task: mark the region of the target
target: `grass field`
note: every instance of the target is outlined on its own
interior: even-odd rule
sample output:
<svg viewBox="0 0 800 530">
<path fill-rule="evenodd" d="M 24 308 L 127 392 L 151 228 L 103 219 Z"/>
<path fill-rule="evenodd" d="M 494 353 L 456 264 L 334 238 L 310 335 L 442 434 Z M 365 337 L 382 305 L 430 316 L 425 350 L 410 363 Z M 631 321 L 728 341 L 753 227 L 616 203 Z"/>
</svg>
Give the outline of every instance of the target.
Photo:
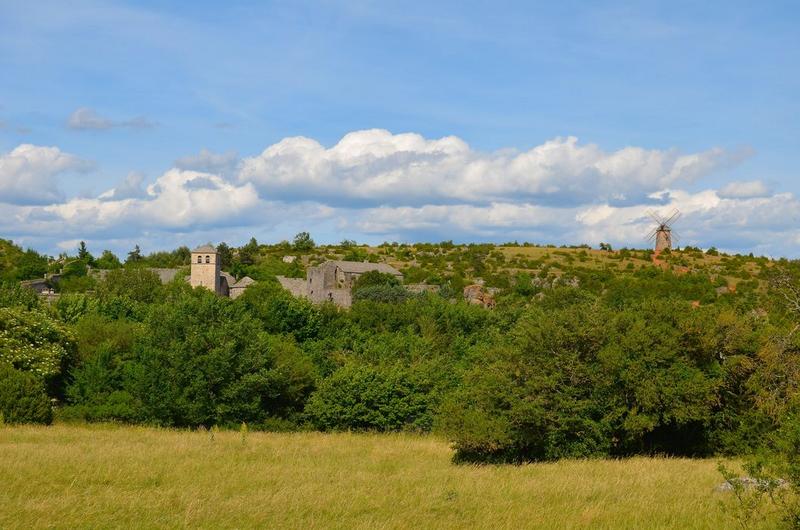
<svg viewBox="0 0 800 530">
<path fill-rule="evenodd" d="M 268 528 L 722 528 L 737 527 L 720 505 L 729 494 L 713 492 L 721 480 L 714 460 L 636 458 L 616 461 L 568 461 L 520 466 L 473 466 L 452 464 L 449 446 L 437 438 L 406 435 L 377 435 L 300 433 L 292 434 L 172 431 L 132 427 L 59 425 L 51 427 L 0 427 L 0 528 L 179 528 L 183 527 Z"/>
</svg>

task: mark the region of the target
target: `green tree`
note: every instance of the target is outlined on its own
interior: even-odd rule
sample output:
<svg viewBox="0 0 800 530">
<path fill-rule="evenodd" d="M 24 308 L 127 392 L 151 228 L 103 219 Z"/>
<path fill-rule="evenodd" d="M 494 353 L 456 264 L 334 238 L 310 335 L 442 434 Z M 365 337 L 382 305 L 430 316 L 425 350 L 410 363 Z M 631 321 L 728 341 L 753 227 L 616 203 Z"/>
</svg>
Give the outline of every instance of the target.
<svg viewBox="0 0 800 530">
<path fill-rule="evenodd" d="M 315 243 L 308 232 L 303 231 L 295 235 L 293 242 L 293 247 L 295 251 L 305 252 L 311 250 L 315 247 Z"/>
<path fill-rule="evenodd" d="M 142 257 L 140 248 L 137 243 L 132 251 L 129 252 L 125 263 L 136 263 L 140 262 L 143 258 Z"/>
<path fill-rule="evenodd" d="M 232 266 L 233 262 L 233 250 L 224 242 L 222 242 L 217 245 L 217 250 L 220 261 L 221 267 L 222 269 L 227 270 Z"/>
<path fill-rule="evenodd" d="M 122 387 L 140 404 L 140 418 L 163 425 L 185 426 L 238 425 L 243 421 L 255 426 L 266 425 L 276 421 L 293 421 L 313 388 L 315 376 L 312 364 L 292 342 L 280 337 L 272 337 L 260 330 L 257 321 L 248 316 L 244 306 L 216 296 L 204 290 L 186 292 L 168 303 L 154 306 L 146 322 L 148 331 L 137 344 L 134 359 Z"/>
<path fill-rule="evenodd" d="M 109 271 L 104 280 L 99 283 L 98 290 L 101 296 L 122 296 L 138 302 L 153 303 L 159 299 L 163 291 L 159 276 L 152 271 L 142 268 L 132 268 L 128 267 Z"/>
<path fill-rule="evenodd" d="M 78 249 L 78 259 L 83 261 L 87 263 L 90 263 L 94 260 L 88 250 L 84 241 L 80 241 Z"/>
<path fill-rule="evenodd" d="M 120 261 L 114 253 L 109 250 L 104 250 L 101 255 L 101 257 L 95 260 L 95 264 L 97 268 L 102 269 L 116 269 L 121 267 L 122 265 Z"/>
<path fill-rule="evenodd" d="M 255 237 L 251 237 L 248 243 L 239 249 L 238 260 L 242 265 L 253 265 L 256 261 L 259 251 L 259 246 Z"/>
</svg>

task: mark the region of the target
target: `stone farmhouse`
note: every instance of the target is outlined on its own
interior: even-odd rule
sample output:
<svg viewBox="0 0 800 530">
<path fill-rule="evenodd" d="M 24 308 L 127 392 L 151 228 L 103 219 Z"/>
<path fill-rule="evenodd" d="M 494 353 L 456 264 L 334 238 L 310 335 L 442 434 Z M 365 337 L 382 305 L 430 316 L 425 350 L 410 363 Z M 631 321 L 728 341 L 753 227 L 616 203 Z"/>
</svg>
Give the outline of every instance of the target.
<svg viewBox="0 0 800 530">
<path fill-rule="evenodd" d="M 388 264 L 378 263 L 343 261 L 328 261 L 318 266 L 308 268 L 306 279 L 290 278 L 278 276 L 280 284 L 295 296 L 307 298 L 316 303 L 330 301 L 342 307 L 350 307 L 352 303 L 352 296 L 351 289 L 358 277 L 367 272 L 374 271 L 392 275 L 402 281 L 403 276 L 401 272 Z"/>
</svg>

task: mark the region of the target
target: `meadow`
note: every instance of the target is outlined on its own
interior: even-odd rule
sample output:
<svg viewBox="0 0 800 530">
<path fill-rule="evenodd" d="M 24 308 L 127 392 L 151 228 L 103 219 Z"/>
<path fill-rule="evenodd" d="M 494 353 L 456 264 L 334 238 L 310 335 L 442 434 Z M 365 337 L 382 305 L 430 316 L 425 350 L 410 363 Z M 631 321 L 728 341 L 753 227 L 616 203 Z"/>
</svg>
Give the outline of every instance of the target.
<svg viewBox="0 0 800 530">
<path fill-rule="evenodd" d="M 738 524 L 722 506 L 731 494 L 714 491 L 721 480 L 715 459 L 652 458 L 640 457 L 616 460 L 571 460 L 523 465 L 460 465 L 452 463 L 452 452 L 446 442 L 431 435 L 389 434 L 256 433 L 174 430 L 106 425 L 75 426 L 60 424 L 48 427 L 22 426 L 0 428 L 0 528 L 185 528 L 662 528 L 735 528 Z"/>
</svg>

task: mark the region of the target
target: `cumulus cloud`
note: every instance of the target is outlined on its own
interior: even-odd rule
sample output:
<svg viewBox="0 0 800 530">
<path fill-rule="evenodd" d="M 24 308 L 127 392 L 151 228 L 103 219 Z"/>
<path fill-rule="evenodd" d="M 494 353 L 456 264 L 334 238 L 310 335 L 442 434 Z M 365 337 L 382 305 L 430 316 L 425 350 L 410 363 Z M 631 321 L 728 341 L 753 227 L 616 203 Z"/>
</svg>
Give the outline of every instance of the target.
<svg viewBox="0 0 800 530">
<path fill-rule="evenodd" d="M 719 190 L 719 196 L 727 198 L 743 198 L 764 197 L 770 194 L 769 188 L 760 180 L 752 180 L 754 181 L 732 182 L 726 185 Z"/>
<path fill-rule="evenodd" d="M 206 226 L 222 225 L 239 220 L 253 212 L 259 201 L 256 190 L 249 184 L 237 186 L 216 175 L 184 170 L 173 169 L 168 171 L 147 187 L 144 198 L 122 198 L 110 201 L 108 196 L 96 199 L 76 198 L 63 203 L 46 206 L 42 210 L 73 226 L 84 226 L 86 230 L 115 228 L 140 229 L 183 230 Z"/>
<path fill-rule="evenodd" d="M 69 117 L 67 121 L 67 125 L 70 129 L 77 130 L 106 130 L 114 128 L 144 129 L 156 127 L 156 123 L 142 116 L 136 117 L 126 120 L 113 120 L 99 115 L 95 110 L 86 107 L 82 107 L 75 110 Z"/>
<path fill-rule="evenodd" d="M 40 205 L 20 203 L 5 209 L 0 219 L 0 232 L 31 238 L 47 233 L 53 243 L 78 239 L 113 241 L 124 248 L 140 241 L 197 242 L 201 233 L 220 241 L 266 233 L 278 226 L 312 230 L 319 240 L 340 240 L 344 235 L 372 241 L 391 240 L 530 241 L 561 244 L 610 242 L 616 246 L 644 247 L 653 221 L 646 215 L 651 209 L 667 215 L 675 207 L 685 214 L 675 227 L 683 244 L 769 254 L 798 254 L 800 201 L 791 193 L 773 193 L 760 181 L 734 182 L 717 190 L 699 188 L 703 177 L 736 162 L 739 155 L 718 148 L 692 153 L 631 147 L 609 152 L 571 137 L 557 138 L 523 151 L 503 150 L 491 153 L 477 152 L 456 136 L 430 140 L 416 134 L 392 134 L 381 129 L 349 133 L 331 148 L 303 137 L 287 138 L 266 148 L 261 154 L 240 160 L 235 152 L 217 153 L 205 149 L 175 161 L 175 167 L 148 184 L 142 174 L 132 173 L 112 188 L 94 198 L 73 198 Z M 36 175 L 57 174 L 78 160 L 55 149 L 21 146 L 0 161 L 32 149 L 50 149 L 49 171 L 32 171 Z M 24 174 L 18 162 L 12 174 Z"/>
<path fill-rule="evenodd" d="M 680 190 L 665 191 L 666 203 L 660 205 L 640 204 L 625 206 L 611 206 L 607 204 L 566 207 L 541 206 L 529 203 L 496 202 L 485 205 L 428 205 L 417 207 L 387 207 L 369 208 L 353 213 L 343 226 L 368 234 L 406 238 L 420 235 L 429 239 L 476 238 L 497 241 L 517 239 L 551 243 L 587 243 L 595 245 L 603 242 L 636 247 L 649 245 L 646 236 L 653 224 L 647 212 L 654 210 L 666 214 L 677 208 L 684 214 L 675 228 L 682 236 L 684 245 L 716 246 L 737 250 L 760 248 L 776 250 L 774 236 L 779 234 L 790 239 L 800 232 L 794 222 L 800 203 L 791 193 L 785 193 L 763 198 L 731 199 L 721 198 L 714 189 L 692 193 Z"/>
<path fill-rule="evenodd" d="M 133 198 L 146 198 L 146 193 L 142 185 L 145 178 L 141 173 L 135 172 L 130 172 L 117 186 L 97 196 L 99 200 L 117 200 Z"/>
<path fill-rule="evenodd" d="M 682 154 L 674 150 L 648 150 L 636 147 L 628 147 L 607 153 L 594 144 L 580 144 L 576 137 L 556 138 L 523 152 L 504 150 L 492 153 L 483 153 L 473 150 L 462 140 L 453 136 L 430 140 L 416 134 L 393 134 L 385 130 L 373 129 L 346 134 L 334 147 L 326 148 L 314 140 L 303 137 L 287 138 L 267 148 L 260 155 L 242 160 L 239 177 L 242 182 L 252 182 L 263 192 L 271 196 L 289 199 L 303 198 L 341 204 L 395 204 L 416 205 L 429 201 L 453 201 L 480 203 L 524 198 L 563 204 L 579 204 L 594 201 L 636 200 L 653 191 L 678 184 L 690 183 L 732 162 L 738 153 L 732 154 L 718 148 L 696 153 Z"/>
<path fill-rule="evenodd" d="M 239 158 L 235 151 L 228 151 L 224 153 L 215 153 L 206 149 L 202 149 L 198 154 L 187 156 L 180 158 L 175 161 L 175 166 L 179 168 L 214 173 L 229 175 L 234 171 L 237 166 Z"/>
<path fill-rule="evenodd" d="M 90 169 L 92 164 L 73 155 L 63 152 L 56 147 L 47 147 L 23 144 L 6 154 L 0 154 L 0 202 L 23 204 L 43 204 L 63 199 L 56 178 L 60 174 L 72 171 L 84 172 Z"/>
</svg>

